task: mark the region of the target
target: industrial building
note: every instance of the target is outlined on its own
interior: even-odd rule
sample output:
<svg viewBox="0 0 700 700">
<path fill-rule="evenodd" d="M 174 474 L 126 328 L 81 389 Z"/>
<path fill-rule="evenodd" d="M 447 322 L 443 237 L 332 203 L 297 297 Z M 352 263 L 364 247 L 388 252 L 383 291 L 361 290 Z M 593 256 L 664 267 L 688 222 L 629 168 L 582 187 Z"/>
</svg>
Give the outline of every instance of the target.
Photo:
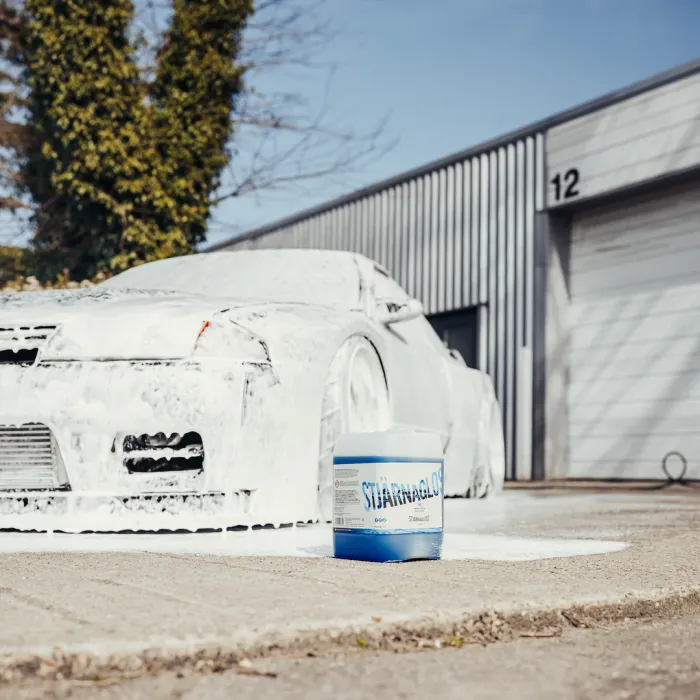
<svg viewBox="0 0 700 700">
<path fill-rule="evenodd" d="M 385 265 L 406 290 L 420 300 L 437 331 L 473 365 L 490 372 L 503 406 L 509 479 L 664 479 L 663 458 L 673 476 L 685 462 L 689 479 L 700 478 L 700 59 L 509 134 L 210 248 L 303 247 L 354 250 Z"/>
</svg>

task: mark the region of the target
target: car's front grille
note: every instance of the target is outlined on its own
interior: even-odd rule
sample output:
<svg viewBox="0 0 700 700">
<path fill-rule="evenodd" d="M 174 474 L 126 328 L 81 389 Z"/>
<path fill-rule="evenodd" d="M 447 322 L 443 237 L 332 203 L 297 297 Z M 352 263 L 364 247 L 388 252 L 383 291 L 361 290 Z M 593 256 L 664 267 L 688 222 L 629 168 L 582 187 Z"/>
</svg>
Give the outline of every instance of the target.
<svg viewBox="0 0 700 700">
<path fill-rule="evenodd" d="M 33 365 L 36 361 L 39 353 L 47 342 L 51 334 L 56 330 L 56 326 L 48 325 L 35 326 L 27 325 L 0 325 L 0 364 L 25 365 Z"/>
<path fill-rule="evenodd" d="M 30 423 L 19 426 L 0 426 L 0 490 L 62 489 L 68 484 L 59 450 L 52 432 L 46 425 L 39 423 Z"/>
</svg>

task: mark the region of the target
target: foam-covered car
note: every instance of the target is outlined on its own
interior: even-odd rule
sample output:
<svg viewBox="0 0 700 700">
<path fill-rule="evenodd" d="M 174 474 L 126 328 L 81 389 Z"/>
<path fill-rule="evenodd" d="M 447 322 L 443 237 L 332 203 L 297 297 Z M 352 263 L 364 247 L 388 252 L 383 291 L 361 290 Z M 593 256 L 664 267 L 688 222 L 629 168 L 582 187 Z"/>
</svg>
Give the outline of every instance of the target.
<svg viewBox="0 0 700 700">
<path fill-rule="evenodd" d="M 489 376 L 466 366 L 459 354 L 446 348 L 425 317 L 420 303 L 409 296 L 378 263 L 349 252 L 305 250 L 240 250 L 181 257 L 138 266 L 90 289 L 0 294 L 0 527 L 89 531 L 217 528 L 330 520 L 332 511 L 332 448 L 341 433 L 402 428 L 438 433 L 445 447 L 445 495 L 481 497 L 502 488 L 505 468 L 501 414 Z"/>
</svg>

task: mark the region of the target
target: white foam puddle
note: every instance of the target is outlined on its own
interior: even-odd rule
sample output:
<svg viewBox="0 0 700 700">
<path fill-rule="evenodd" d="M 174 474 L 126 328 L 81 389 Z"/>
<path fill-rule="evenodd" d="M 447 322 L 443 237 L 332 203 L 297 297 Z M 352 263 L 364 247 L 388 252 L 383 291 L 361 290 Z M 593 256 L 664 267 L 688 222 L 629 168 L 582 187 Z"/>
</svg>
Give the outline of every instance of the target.
<svg viewBox="0 0 700 700">
<path fill-rule="evenodd" d="M 468 559 L 490 561 L 528 561 L 544 559 L 604 554 L 616 552 L 628 547 L 627 543 L 622 542 L 599 540 L 541 538 L 521 538 L 503 535 L 461 534 L 445 534 L 443 559 Z"/>
<path fill-rule="evenodd" d="M 29 553 L 68 552 L 77 553 L 100 552 L 164 553 L 189 555 L 295 557 L 333 557 L 332 531 L 328 526 L 222 533 L 81 535 L 25 533 L 0 533 L 0 553 Z M 526 538 L 498 535 L 445 533 L 443 560 L 521 561 L 603 554 L 619 551 L 628 546 L 625 542 L 578 539 Z"/>
</svg>

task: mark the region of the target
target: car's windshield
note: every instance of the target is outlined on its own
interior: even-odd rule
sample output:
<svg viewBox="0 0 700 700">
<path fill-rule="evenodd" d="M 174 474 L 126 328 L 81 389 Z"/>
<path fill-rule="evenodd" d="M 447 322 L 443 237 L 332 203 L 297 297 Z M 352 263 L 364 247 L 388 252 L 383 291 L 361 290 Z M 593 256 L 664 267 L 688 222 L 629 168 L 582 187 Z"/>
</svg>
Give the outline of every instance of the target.
<svg viewBox="0 0 700 700">
<path fill-rule="evenodd" d="M 243 251 L 202 254 L 168 259 L 135 267 L 103 283 L 105 287 L 127 289 L 161 290 L 228 298 L 318 304 L 347 309 L 358 308 L 360 291 L 359 270 L 351 254 L 338 252 L 309 250 L 247 250 Z"/>
</svg>

